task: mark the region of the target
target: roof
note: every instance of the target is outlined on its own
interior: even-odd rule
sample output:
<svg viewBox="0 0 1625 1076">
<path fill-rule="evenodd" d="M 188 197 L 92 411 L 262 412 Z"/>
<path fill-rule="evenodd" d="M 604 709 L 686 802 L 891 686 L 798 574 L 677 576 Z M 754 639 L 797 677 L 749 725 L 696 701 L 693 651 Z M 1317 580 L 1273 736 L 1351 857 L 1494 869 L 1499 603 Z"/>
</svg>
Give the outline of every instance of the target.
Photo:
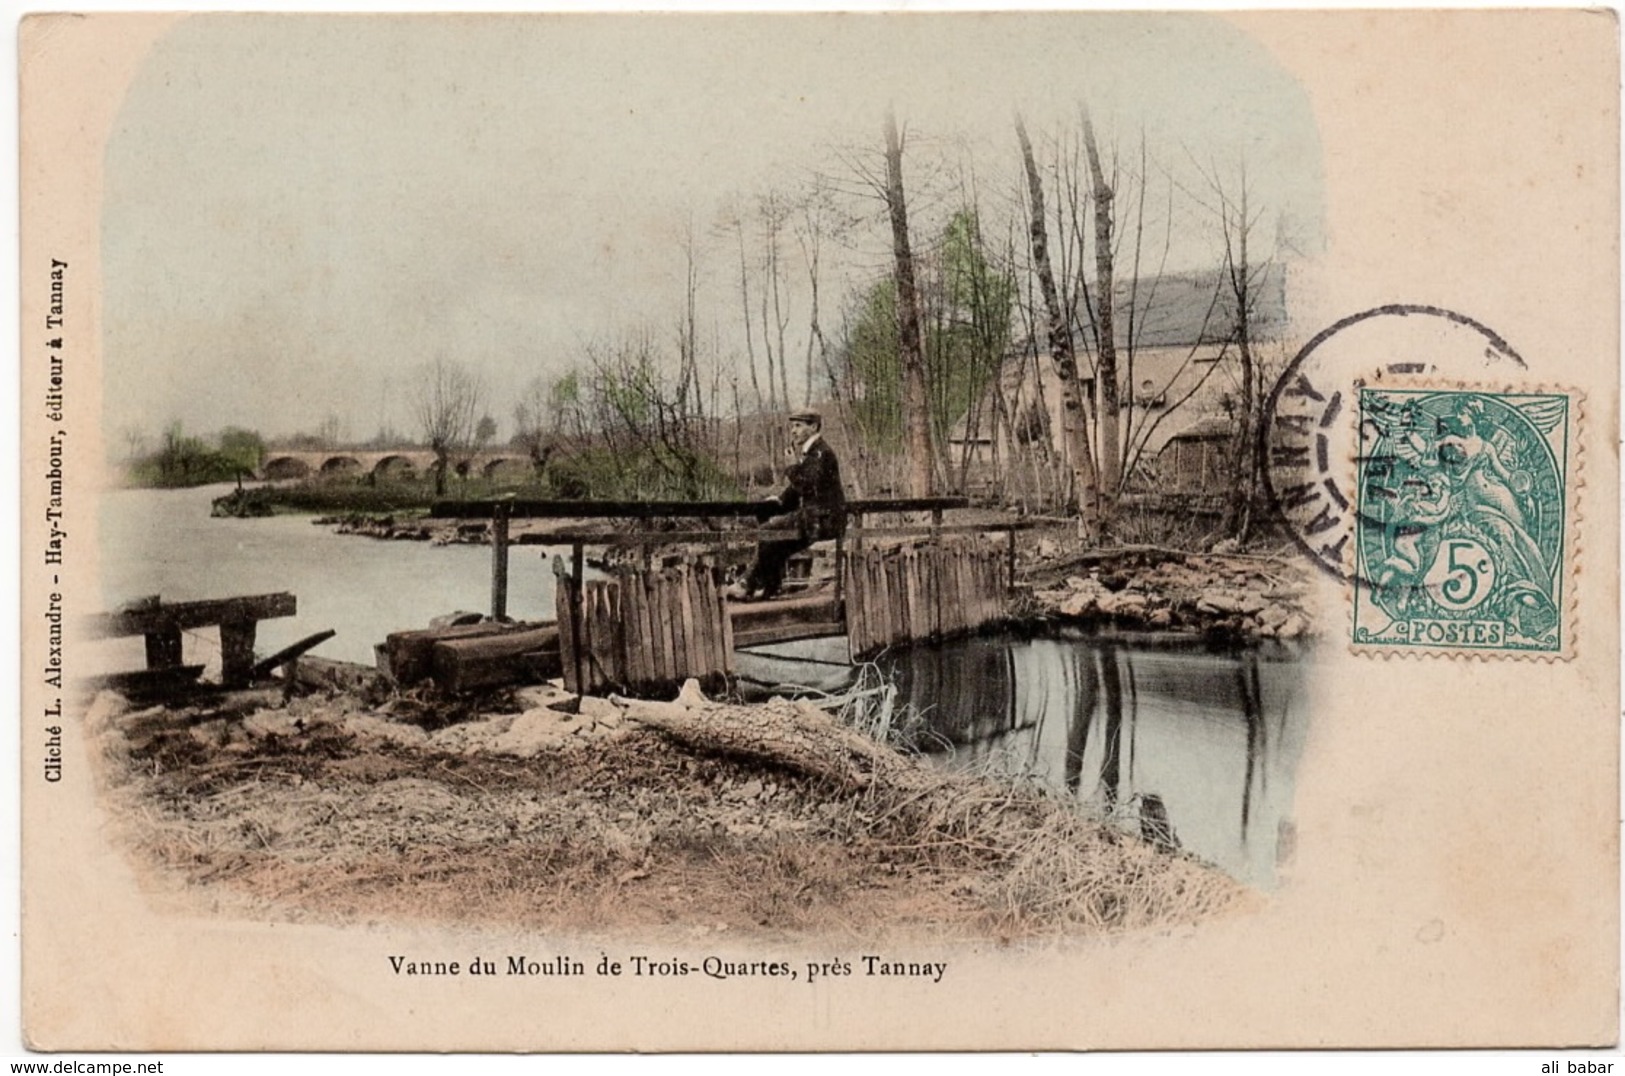
<svg viewBox="0 0 1625 1076">
<path fill-rule="evenodd" d="M 1169 437 L 1168 443 L 1184 440 L 1188 441 L 1199 440 L 1227 439 L 1235 435 L 1234 423 L 1230 417 L 1225 415 L 1211 415 L 1200 419 Z"/>
<path fill-rule="evenodd" d="M 1114 327 L 1119 349 L 1127 348 L 1132 330 L 1135 350 L 1223 343 L 1232 336 L 1235 321 L 1236 297 L 1219 269 L 1142 279 L 1118 279 L 1114 286 Z M 1263 337 L 1286 327 L 1285 273 L 1279 265 L 1270 265 L 1258 272 L 1250 299 L 1252 310 L 1252 336 Z M 1079 341 L 1079 353 L 1094 349 L 1088 321 Z"/>
</svg>

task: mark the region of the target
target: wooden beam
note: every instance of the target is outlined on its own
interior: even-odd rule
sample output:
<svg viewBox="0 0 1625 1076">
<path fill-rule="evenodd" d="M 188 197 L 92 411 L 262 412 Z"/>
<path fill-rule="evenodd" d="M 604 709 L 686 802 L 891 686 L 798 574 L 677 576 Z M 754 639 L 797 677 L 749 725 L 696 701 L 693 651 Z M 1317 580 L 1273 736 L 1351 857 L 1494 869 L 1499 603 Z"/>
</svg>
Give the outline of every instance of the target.
<svg viewBox="0 0 1625 1076">
<path fill-rule="evenodd" d="M 839 607 L 832 594 L 826 592 L 809 596 L 747 603 L 729 603 L 727 609 L 736 641 L 736 648 L 741 633 L 839 619 Z"/>
<path fill-rule="evenodd" d="M 507 506 L 512 518 L 545 519 L 640 519 L 702 517 L 755 517 L 763 507 L 760 502 L 732 501 L 657 501 L 505 500 L 436 501 L 429 513 L 432 518 L 490 518 L 498 506 Z"/>
<path fill-rule="evenodd" d="M 433 652 L 436 644 L 444 640 L 481 638 L 524 630 L 518 625 L 483 622 L 477 624 L 391 633 L 378 649 L 379 669 L 399 685 L 408 686 L 433 675 Z"/>
<path fill-rule="evenodd" d="M 845 623 L 839 620 L 811 622 L 735 632 L 734 647 L 741 650 L 751 647 L 798 640 L 839 636 L 846 633 Z"/>
<path fill-rule="evenodd" d="M 848 515 L 863 513 L 942 511 L 969 507 L 969 498 L 960 496 L 894 499 L 863 499 L 847 501 L 846 508 Z"/>
<path fill-rule="evenodd" d="M 761 540 L 800 538 L 800 532 L 787 529 L 759 530 L 750 527 L 732 530 L 692 530 L 645 532 L 615 531 L 606 532 L 566 531 L 543 535 L 520 535 L 515 544 L 554 546 L 574 545 L 593 546 L 641 546 L 645 547 L 690 542 L 733 542 L 737 544 L 752 544 Z"/>
<path fill-rule="evenodd" d="M 925 525 L 870 527 L 849 527 L 846 534 L 850 537 L 908 537 L 965 534 L 994 534 L 1007 531 L 1011 532 L 1031 529 L 1036 525 L 1027 521 L 1013 521 L 1008 523 L 966 524 L 935 526 Z"/>
<path fill-rule="evenodd" d="M 178 632 L 189 628 L 293 616 L 298 611 L 294 594 L 282 592 L 278 593 L 213 600 L 147 605 L 89 616 L 84 623 L 84 633 L 91 638 L 110 638 Z"/>
<path fill-rule="evenodd" d="M 328 629 L 309 636 L 293 644 L 278 651 L 255 664 L 251 671 L 251 680 L 257 680 L 264 678 L 275 668 L 299 658 L 309 650 L 332 638 L 337 634 L 336 629 Z"/>
<path fill-rule="evenodd" d="M 740 528 L 731 530 L 685 530 L 650 532 L 609 531 L 603 532 L 579 531 L 563 531 L 542 535 L 537 534 L 521 535 L 513 540 L 513 544 L 548 546 L 580 545 L 605 547 L 650 547 L 669 544 L 712 542 L 730 542 L 738 544 L 751 544 L 763 540 L 780 540 L 800 537 L 800 532 L 787 529 L 762 529 Z M 993 533 L 1033 529 L 1037 524 L 1024 520 L 980 525 L 869 527 L 852 526 L 846 529 L 846 536 L 915 536 Z"/>
<path fill-rule="evenodd" d="M 433 675 L 437 685 L 444 690 L 456 692 L 479 688 L 536 681 L 558 674 L 560 670 L 559 633 L 556 624 L 475 638 L 443 639 L 433 643 Z"/>
<path fill-rule="evenodd" d="M 756 517 L 763 512 L 764 502 L 736 501 L 635 501 L 486 499 L 462 501 L 439 501 L 432 506 L 429 515 L 434 518 L 491 518 L 499 508 L 506 507 L 513 518 L 546 519 L 639 519 L 709 517 Z M 969 499 L 964 497 L 930 497 L 926 498 L 854 500 L 847 502 L 846 510 L 849 515 L 865 513 L 935 511 L 969 507 Z"/>
</svg>

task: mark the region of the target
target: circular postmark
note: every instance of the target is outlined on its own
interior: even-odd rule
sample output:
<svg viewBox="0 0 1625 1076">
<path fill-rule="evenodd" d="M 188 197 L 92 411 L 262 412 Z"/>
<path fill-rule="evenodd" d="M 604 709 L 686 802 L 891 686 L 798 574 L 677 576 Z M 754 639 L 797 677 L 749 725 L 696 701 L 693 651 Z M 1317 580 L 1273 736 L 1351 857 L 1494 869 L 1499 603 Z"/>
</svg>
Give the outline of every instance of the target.
<svg viewBox="0 0 1625 1076">
<path fill-rule="evenodd" d="M 1361 392 L 1368 387 L 1398 384 L 1417 378 L 1487 379 L 1527 365 L 1502 337 L 1473 318 L 1433 306 L 1394 303 L 1345 317 L 1312 338 L 1288 364 L 1265 401 L 1257 443 L 1267 504 L 1298 547 L 1322 570 L 1345 584 L 1356 580 L 1365 569 L 1358 540 L 1364 529 L 1389 522 L 1375 519 L 1359 495 L 1373 428 L 1361 411 Z"/>
</svg>

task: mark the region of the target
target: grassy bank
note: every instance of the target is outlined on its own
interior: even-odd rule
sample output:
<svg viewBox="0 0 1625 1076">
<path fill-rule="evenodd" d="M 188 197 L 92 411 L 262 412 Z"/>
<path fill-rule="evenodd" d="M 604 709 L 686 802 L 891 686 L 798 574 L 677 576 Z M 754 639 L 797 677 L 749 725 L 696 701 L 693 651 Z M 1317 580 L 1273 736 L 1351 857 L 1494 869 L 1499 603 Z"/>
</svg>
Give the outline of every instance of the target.
<svg viewBox="0 0 1625 1076">
<path fill-rule="evenodd" d="M 378 703 L 344 695 L 280 700 L 269 694 L 260 709 L 225 720 L 202 710 L 129 712 L 115 696 L 102 695 L 88 722 L 100 745 L 105 789 L 119 810 L 132 852 L 143 868 L 184 880 L 199 901 L 269 919 L 309 918 L 342 924 L 381 918 L 591 932 L 670 927 L 731 930 L 730 937 L 914 936 L 945 940 L 1113 932 L 1195 922 L 1246 904 L 1246 890 L 1211 867 L 1080 815 L 1076 805 L 1020 783 L 949 776 L 879 745 L 859 746 L 863 773 L 842 774 L 845 732 L 789 702 L 707 708 L 698 718 L 729 738 L 730 750 L 709 749 L 690 735 L 655 728 L 601 699 L 579 715 L 561 714 L 520 693 L 495 697 L 430 732 L 403 696 Z M 820 736 L 840 750 L 804 766 L 789 748 Z"/>
</svg>

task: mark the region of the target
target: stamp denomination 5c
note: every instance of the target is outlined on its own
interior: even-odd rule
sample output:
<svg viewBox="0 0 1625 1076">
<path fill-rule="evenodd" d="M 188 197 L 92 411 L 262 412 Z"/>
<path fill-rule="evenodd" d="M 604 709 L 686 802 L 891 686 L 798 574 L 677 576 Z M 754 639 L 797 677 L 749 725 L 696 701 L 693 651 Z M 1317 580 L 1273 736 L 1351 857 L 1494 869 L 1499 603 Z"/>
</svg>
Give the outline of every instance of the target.
<svg viewBox="0 0 1625 1076">
<path fill-rule="evenodd" d="M 1424 652 L 1494 651 L 1534 655 L 1567 656 L 1573 643 L 1566 608 L 1572 597 L 1577 401 L 1573 394 L 1422 387 L 1362 387 L 1358 393 L 1359 448 L 1355 489 L 1356 535 L 1352 637 L 1354 648 Z"/>
</svg>

